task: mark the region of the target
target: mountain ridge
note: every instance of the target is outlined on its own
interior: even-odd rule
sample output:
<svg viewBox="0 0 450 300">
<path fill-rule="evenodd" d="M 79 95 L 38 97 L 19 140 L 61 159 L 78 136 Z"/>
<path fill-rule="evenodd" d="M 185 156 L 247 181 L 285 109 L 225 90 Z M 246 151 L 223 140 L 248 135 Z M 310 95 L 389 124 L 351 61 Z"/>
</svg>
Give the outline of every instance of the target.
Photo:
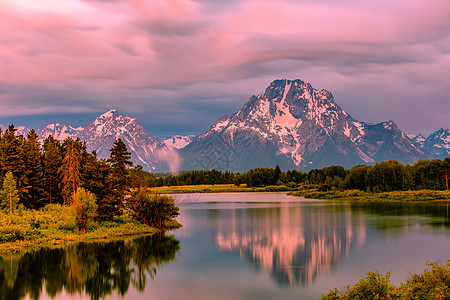
<svg viewBox="0 0 450 300">
<path fill-rule="evenodd" d="M 273 157 L 277 152 L 280 162 L 293 168 L 306 169 L 323 167 L 332 164 L 339 164 L 349 167 L 353 165 L 376 162 L 383 158 L 396 157 L 402 162 L 413 163 L 418 159 L 432 157 L 418 147 L 391 121 L 374 124 L 359 121 L 348 114 L 335 102 L 332 93 L 324 89 L 320 90 L 314 89 L 310 83 L 298 79 L 294 80 L 274 80 L 262 94 L 250 97 L 240 110 L 230 115 L 224 115 L 213 124 L 208 131 L 200 135 L 184 148 L 179 150 L 184 159 L 182 165 L 183 169 L 201 168 L 206 169 L 210 168 L 243 170 L 261 166 L 273 166 L 272 160 L 261 161 L 261 157 L 254 155 L 267 150 L 263 157 Z M 382 134 L 389 140 L 379 141 L 374 138 L 378 134 Z M 227 153 L 226 148 L 231 148 L 231 153 Z M 248 158 L 243 162 L 240 156 Z"/>
<path fill-rule="evenodd" d="M 95 150 L 100 158 L 107 158 L 111 147 L 115 139 L 120 138 L 125 142 L 135 164 L 141 164 L 145 170 L 155 172 L 201 169 L 217 169 L 243 172 L 256 167 L 273 167 L 277 164 L 284 169 L 297 169 L 306 170 L 337 164 L 347 167 L 360 164 L 371 164 L 384 160 L 395 159 L 403 163 L 413 163 L 419 159 L 437 157 L 450 156 L 450 130 L 441 128 L 426 138 L 421 135 L 406 134 L 391 120 L 374 124 L 357 120 L 344 111 L 334 100 L 332 93 L 324 89 L 320 90 L 314 88 L 310 83 L 300 80 L 277 79 L 270 83 L 264 92 L 250 97 L 240 110 L 229 115 L 224 113 L 207 131 L 199 135 L 177 135 L 164 139 L 157 138 L 144 129 L 135 118 L 120 115 L 117 110 L 111 109 L 97 117 L 85 127 L 72 127 L 61 122 L 50 124 L 36 131 L 41 140 L 50 135 L 59 140 L 63 140 L 68 137 L 79 138 L 85 142 L 89 151 Z M 26 135 L 30 130 L 20 125 L 16 134 Z M 3 131 L 7 128 L 0 124 Z"/>
</svg>

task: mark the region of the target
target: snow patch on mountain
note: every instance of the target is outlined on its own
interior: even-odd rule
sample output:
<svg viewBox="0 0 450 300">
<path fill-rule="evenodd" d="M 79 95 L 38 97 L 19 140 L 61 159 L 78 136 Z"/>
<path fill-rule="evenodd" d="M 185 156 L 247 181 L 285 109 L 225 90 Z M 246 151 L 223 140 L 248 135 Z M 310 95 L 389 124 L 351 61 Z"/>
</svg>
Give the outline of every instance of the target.
<svg viewBox="0 0 450 300">
<path fill-rule="evenodd" d="M 450 157 L 450 129 L 441 128 L 435 132 L 429 135 L 423 143 L 423 147 L 433 155 L 434 157 L 442 159 L 446 157 Z"/>
<path fill-rule="evenodd" d="M 69 137 L 76 138 L 80 133 L 83 129 L 82 127 L 75 128 L 71 126 L 67 125 L 63 123 L 53 123 L 55 124 L 50 124 L 45 127 L 41 129 L 35 130 L 38 135 L 41 141 L 45 140 L 50 134 L 54 138 L 58 140 L 62 141 Z"/>
<path fill-rule="evenodd" d="M 407 135 L 409 139 L 410 139 L 417 144 L 422 147 L 426 139 L 422 134 L 418 134 L 408 133 Z"/>
<path fill-rule="evenodd" d="M 173 136 L 162 140 L 162 141 L 166 146 L 169 150 L 181 149 L 187 146 L 196 136 L 194 135 L 188 135 L 184 136 L 180 135 L 175 135 Z"/>
</svg>

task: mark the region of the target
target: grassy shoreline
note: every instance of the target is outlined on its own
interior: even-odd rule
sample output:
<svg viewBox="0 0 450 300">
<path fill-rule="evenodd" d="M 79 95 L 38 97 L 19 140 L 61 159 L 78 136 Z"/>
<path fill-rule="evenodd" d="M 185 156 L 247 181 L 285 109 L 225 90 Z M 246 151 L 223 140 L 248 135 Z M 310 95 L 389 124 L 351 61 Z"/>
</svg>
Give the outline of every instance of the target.
<svg viewBox="0 0 450 300">
<path fill-rule="evenodd" d="M 248 187 L 244 185 L 238 186 L 231 184 L 217 184 L 215 185 L 193 185 L 171 186 L 155 187 L 149 188 L 150 191 L 161 194 L 170 194 L 193 193 L 217 193 L 240 192 L 267 192 L 290 191 L 294 191 L 298 188 L 293 188 L 283 185 L 279 185 L 260 187 Z"/>
<path fill-rule="evenodd" d="M 320 191 L 317 189 L 306 189 L 304 190 L 300 189 L 299 191 L 287 193 L 292 196 L 303 197 L 309 199 L 339 200 L 364 201 L 390 201 L 394 202 L 415 201 L 450 201 L 450 191 L 421 190 L 415 191 L 403 191 L 381 192 L 377 193 L 373 192 L 366 192 L 358 190 L 347 190 L 341 191 L 337 190 L 325 191 Z"/>
<path fill-rule="evenodd" d="M 145 228 L 140 227 L 135 228 L 131 228 L 127 226 L 116 226 L 113 230 L 103 227 L 102 227 L 95 231 L 84 234 L 76 233 L 67 233 L 55 234 L 37 239 L 17 240 L 19 241 L 4 242 L 0 244 L 0 253 L 11 252 L 25 252 L 38 250 L 42 248 L 55 248 L 68 246 L 74 243 L 87 242 L 93 242 L 106 241 L 130 237 L 137 237 L 147 235 L 152 235 L 161 231 L 151 227 Z"/>
<path fill-rule="evenodd" d="M 125 212 L 120 216 L 111 221 L 93 222 L 90 224 L 86 233 L 82 234 L 78 230 L 73 212 L 69 207 L 58 205 L 52 205 L 40 210 L 26 210 L 22 211 L 17 215 L 7 215 L 0 212 L 0 253 L 23 252 L 33 251 L 42 248 L 48 248 L 63 247 L 74 243 L 103 241 L 131 237 L 137 237 L 145 235 L 150 235 L 163 231 L 139 222 L 134 219 Z M 175 219 L 166 223 L 167 230 L 182 227 Z"/>
<path fill-rule="evenodd" d="M 374 192 L 366 192 L 358 190 L 347 190 L 341 191 L 337 190 L 323 191 L 319 191 L 317 187 L 290 187 L 283 185 L 277 186 L 255 187 L 247 187 L 244 185 L 238 186 L 231 184 L 219 184 L 217 185 L 192 185 L 172 186 L 154 187 L 148 189 L 152 192 L 163 194 L 198 193 L 206 193 L 259 192 L 287 192 L 291 196 L 303 197 L 309 199 L 336 200 L 371 201 L 448 201 L 450 201 L 450 191 L 422 190 L 412 191 Z"/>
</svg>

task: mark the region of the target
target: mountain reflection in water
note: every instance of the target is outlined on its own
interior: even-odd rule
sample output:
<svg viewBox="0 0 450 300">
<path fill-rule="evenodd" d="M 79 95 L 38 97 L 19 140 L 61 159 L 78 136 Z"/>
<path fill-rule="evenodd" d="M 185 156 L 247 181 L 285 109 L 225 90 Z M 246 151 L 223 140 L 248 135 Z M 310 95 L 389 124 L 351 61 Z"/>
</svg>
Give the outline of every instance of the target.
<svg viewBox="0 0 450 300">
<path fill-rule="evenodd" d="M 141 237 L 136 239 L 97 243 L 81 243 L 58 249 L 44 249 L 23 255 L 3 255 L 0 259 L 0 299 L 22 299 L 28 295 L 32 299 L 39 299 L 44 290 L 52 298 L 64 291 L 68 294 L 73 295 L 77 294 L 81 295 L 86 294 L 92 299 L 98 299 L 114 293 L 124 296 L 127 292 L 131 283 L 136 290 L 144 291 L 147 276 L 154 278 L 157 268 L 163 264 L 172 261 L 180 247 L 179 242 L 172 236 L 166 236 L 162 233 L 151 236 Z"/>
<path fill-rule="evenodd" d="M 215 237 L 215 242 L 221 250 L 237 253 L 243 258 L 249 261 L 257 270 L 270 274 L 271 278 L 280 286 L 305 286 L 313 282 L 317 276 L 330 273 L 331 269 L 337 265 L 340 259 L 348 255 L 351 249 L 355 246 L 365 244 L 370 237 L 378 233 L 387 232 L 391 235 L 399 235 L 412 224 L 431 221 L 433 226 L 439 225 L 446 226 L 448 222 L 448 203 L 357 203 L 353 202 L 341 203 L 334 205 L 330 203 L 323 205 L 317 203 L 313 205 L 298 205 L 286 203 L 277 208 L 236 208 L 221 212 L 220 218 L 216 218 L 217 222 L 217 233 Z M 368 214 L 385 216 L 381 218 L 369 218 Z"/>
<path fill-rule="evenodd" d="M 329 273 L 332 266 L 336 265 L 340 257 L 345 256 L 353 245 L 364 243 L 366 236 L 366 229 L 363 218 L 350 218 L 350 207 L 334 206 L 325 209 L 322 205 L 284 206 L 278 208 L 262 209 L 232 210 L 226 222 L 231 221 L 233 227 L 219 224 L 216 242 L 221 250 L 236 252 L 250 261 L 259 270 L 270 273 L 270 275 L 279 285 L 284 286 L 304 285 L 311 282 L 321 273 Z"/>
</svg>

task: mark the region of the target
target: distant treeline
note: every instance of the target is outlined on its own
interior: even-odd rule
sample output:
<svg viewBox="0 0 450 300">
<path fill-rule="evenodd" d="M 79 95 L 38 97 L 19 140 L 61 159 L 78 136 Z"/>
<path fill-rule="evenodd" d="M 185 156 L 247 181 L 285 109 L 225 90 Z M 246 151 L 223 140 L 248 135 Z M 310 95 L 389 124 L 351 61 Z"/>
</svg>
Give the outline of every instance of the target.
<svg viewBox="0 0 450 300">
<path fill-rule="evenodd" d="M 370 165 L 361 165 L 355 166 L 350 169 L 335 165 L 319 169 L 315 169 L 305 172 L 295 170 L 281 171 L 279 167 L 271 168 L 258 168 L 252 169 L 242 174 L 227 171 L 223 172 L 215 170 L 202 170 L 182 172 L 178 175 L 160 174 L 155 175 L 143 171 L 138 167 L 132 170 L 134 185 L 143 185 L 151 187 L 160 186 L 192 185 L 205 184 L 231 184 L 240 185 L 245 184 L 249 187 L 257 187 L 273 185 L 283 185 L 294 187 L 301 185 L 320 185 L 321 189 L 326 190 L 334 188 L 342 190 L 357 189 L 362 191 L 377 192 L 430 189 L 435 190 L 448 190 L 450 175 L 450 158 L 443 159 L 419 160 L 413 165 L 404 165 L 395 160 L 391 160 Z"/>
</svg>

